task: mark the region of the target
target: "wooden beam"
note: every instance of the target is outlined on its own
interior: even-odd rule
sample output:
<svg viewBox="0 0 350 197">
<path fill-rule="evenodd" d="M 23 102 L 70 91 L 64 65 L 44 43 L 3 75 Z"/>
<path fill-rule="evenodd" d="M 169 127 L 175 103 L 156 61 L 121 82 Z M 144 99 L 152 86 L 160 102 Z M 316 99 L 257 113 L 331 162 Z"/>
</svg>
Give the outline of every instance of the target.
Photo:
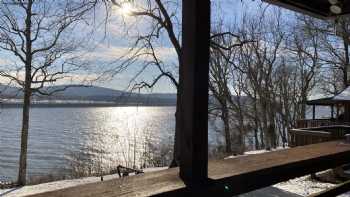
<svg viewBox="0 0 350 197">
<path fill-rule="evenodd" d="M 327 19 L 335 19 L 340 16 L 350 14 L 350 11 L 349 0 L 342 0 L 342 13 L 340 14 L 335 14 L 330 11 L 330 7 L 331 5 L 328 0 L 306 0 L 308 1 L 302 0 L 262 0 L 268 3 L 272 4 L 291 10 L 314 17 L 326 20 Z"/>
<path fill-rule="evenodd" d="M 339 141 L 335 141 L 331 142 L 328 142 L 297 147 L 285 150 L 266 153 L 243 157 L 225 161 L 216 165 L 214 163 L 210 163 L 209 168 L 209 177 L 215 180 L 216 187 L 210 188 L 208 193 L 216 193 L 213 191 L 221 191 L 221 193 L 230 193 L 222 196 L 232 196 L 248 192 L 294 178 L 317 172 L 336 167 L 340 165 L 345 164 L 350 160 L 350 152 L 346 151 L 346 149 L 350 149 L 350 145 Z M 230 191 L 226 191 L 227 187 Z"/>
<path fill-rule="evenodd" d="M 337 120 L 339 116 L 339 112 L 340 108 L 339 110 L 339 104 L 336 104 L 336 116 Z"/>
<path fill-rule="evenodd" d="M 345 103 L 344 106 L 344 120 L 342 121 L 346 122 L 350 122 L 350 104 L 349 103 Z"/>
<path fill-rule="evenodd" d="M 317 119 L 316 118 L 316 107 L 317 106 L 313 105 L 313 120 Z"/>
<path fill-rule="evenodd" d="M 334 119 L 334 105 L 331 105 L 331 118 Z"/>
<path fill-rule="evenodd" d="M 225 196 L 232 196 L 262 188 L 297 177 L 333 168 L 350 162 L 350 144 L 347 144 L 342 141 L 332 141 L 323 143 L 304 146 L 277 151 L 254 155 L 242 156 L 237 158 L 231 159 L 213 161 L 209 162 L 209 177 L 211 181 L 208 185 L 200 190 L 195 190 L 185 185 L 178 175 L 178 168 L 171 169 L 129 177 L 101 182 L 82 185 L 74 187 L 51 191 L 43 191 L 39 194 L 29 194 L 29 196 L 36 197 L 44 197 L 48 196 L 55 197 L 68 196 L 81 197 L 94 196 L 113 197 L 117 196 L 121 197 L 130 196 Z M 13 195 L 21 196 L 14 191 Z M 49 187 L 44 188 L 49 189 Z"/>
<path fill-rule="evenodd" d="M 210 33 L 210 0 L 183 0 L 182 4 L 183 8 L 182 22 L 183 28 L 182 32 L 183 54 L 183 85 L 182 104 L 181 108 L 183 116 L 181 119 L 183 121 L 180 141 L 181 145 L 180 164 L 180 176 L 187 185 L 200 185 L 207 181 L 208 161 L 208 92 L 209 70 L 209 55 Z"/>
<path fill-rule="evenodd" d="M 322 137 L 331 139 L 332 135 L 331 132 L 320 130 L 315 131 L 303 129 L 291 129 L 289 132 L 292 134 L 302 135 L 313 136 Z"/>
</svg>

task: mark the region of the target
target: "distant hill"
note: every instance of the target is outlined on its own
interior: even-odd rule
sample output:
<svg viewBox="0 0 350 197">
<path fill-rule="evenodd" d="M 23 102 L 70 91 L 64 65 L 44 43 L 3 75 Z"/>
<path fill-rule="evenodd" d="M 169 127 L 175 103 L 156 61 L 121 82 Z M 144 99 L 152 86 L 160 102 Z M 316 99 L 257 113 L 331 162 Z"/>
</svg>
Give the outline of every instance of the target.
<svg viewBox="0 0 350 197">
<path fill-rule="evenodd" d="M 80 101 L 86 103 L 87 100 L 91 104 L 95 103 L 108 102 L 109 104 L 122 105 L 176 105 L 176 94 L 145 94 L 133 93 L 95 86 L 88 86 L 74 85 L 69 87 L 63 86 L 54 86 L 48 87 L 43 89 L 43 91 L 50 92 L 56 92 L 49 96 L 37 95 L 39 94 L 33 95 L 33 100 L 37 103 L 43 102 L 48 103 L 57 103 L 58 99 L 63 104 L 72 102 L 76 103 Z M 23 94 L 19 88 L 6 86 L 0 84 L 0 98 L 7 99 L 23 99 Z"/>
<path fill-rule="evenodd" d="M 16 97 L 14 98 L 22 97 L 23 94 L 19 88 L 9 86 L 5 85 L 1 85 L 0 83 L 0 98 L 12 98 Z"/>
</svg>

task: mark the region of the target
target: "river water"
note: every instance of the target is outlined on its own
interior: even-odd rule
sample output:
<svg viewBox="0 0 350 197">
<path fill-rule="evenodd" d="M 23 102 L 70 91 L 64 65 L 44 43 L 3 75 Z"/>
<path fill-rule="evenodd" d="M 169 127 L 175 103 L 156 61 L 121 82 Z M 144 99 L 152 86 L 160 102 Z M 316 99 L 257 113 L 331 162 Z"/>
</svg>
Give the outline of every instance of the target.
<svg viewBox="0 0 350 197">
<path fill-rule="evenodd" d="M 43 176 L 54 173 L 69 173 L 76 160 L 84 160 L 88 157 L 90 162 L 95 163 L 105 168 L 110 168 L 119 164 L 130 167 L 135 166 L 140 167 L 143 165 L 163 165 L 170 160 L 175 126 L 175 107 L 90 107 L 80 108 L 58 107 L 56 108 L 32 108 L 30 116 L 30 124 L 28 154 L 28 176 Z M 20 146 L 21 108 L 2 108 L 0 112 L 0 176 L 7 176 L 15 181 L 17 175 L 18 161 Z M 209 126 L 209 132 L 210 144 L 216 144 L 221 136 L 215 131 L 214 127 Z"/>
</svg>

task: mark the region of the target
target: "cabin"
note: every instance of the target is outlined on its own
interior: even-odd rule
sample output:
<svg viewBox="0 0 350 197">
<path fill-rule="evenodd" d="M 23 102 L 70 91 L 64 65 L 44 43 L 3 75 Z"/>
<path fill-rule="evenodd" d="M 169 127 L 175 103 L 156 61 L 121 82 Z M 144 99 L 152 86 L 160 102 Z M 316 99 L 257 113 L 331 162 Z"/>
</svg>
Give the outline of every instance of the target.
<svg viewBox="0 0 350 197">
<path fill-rule="evenodd" d="M 350 87 L 348 87 L 338 94 L 334 96 L 330 97 L 316 99 L 307 101 L 305 104 L 312 107 L 312 118 L 297 121 L 297 128 L 304 128 L 311 127 L 326 126 L 342 124 L 345 125 L 349 125 L 350 121 Z M 324 109 L 328 109 L 329 114 L 321 114 L 322 117 L 316 118 L 316 111 L 317 107 L 321 107 Z"/>
<path fill-rule="evenodd" d="M 350 87 L 346 87 L 343 91 L 336 95 L 332 97 L 321 98 L 307 101 L 306 105 L 310 106 L 312 110 L 311 118 L 301 120 L 297 120 L 296 128 L 289 131 L 289 145 L 292 147 L 299 146 L 321 142 L 340 139 L 344 138 L 345 134 L 350 134 Z M 324 109 L 318 113 L 320 117 L 316 117 L 317 113 L 316 110 L 319 108 Z"/>
<path fill-rule="evenodd" d="M 350 143 L 345 140 L 342 132 L 347 132 L 348 125 L 331 124 L 332 119 L 324 121 L 327 127 L 314 129 L 313 126 L 323 126 L 321 121 L 316 123 L 316 119 L 306 123 L 306 129 L 299 128 L 300 132 L 291 131 L 293 148 L 261 154 L 223 160 L 208 161 L 208 100 L 210 25 L 210 0 L 182 0 L 183 31 L 182 40 L 184 67 L 180 72 L 182 99 L 181 109 L 183 113 L 180 124 L 183 125 L 180 138 L 181 146 L 181 159 L 179 167 L 152 173 L 147 173 L 130 177 L 64 188 L 56 191 L 42 191 L 31 196 L 72 196 L 76 197 L 89 196 L 102 196 L 106 197 L 121 196 L 232 196 L 246 193 L 297 177 L 337 167 L 350 162 Z M 265 0 L 265 2 L 323 19 L 329 19 L 350 13 L 350 0 Z M 312 196 L 335 196 L 350 191 L 350 182 L 346 182 L 336 187 Z M 323 104 L 334 106 L 347 106 L 345 101 L 339 102 L 333 99 L 314 101 L 312 105 Z M 306 138 L 299 138 L 303 135 L 309 136 Z"/>
</svg>

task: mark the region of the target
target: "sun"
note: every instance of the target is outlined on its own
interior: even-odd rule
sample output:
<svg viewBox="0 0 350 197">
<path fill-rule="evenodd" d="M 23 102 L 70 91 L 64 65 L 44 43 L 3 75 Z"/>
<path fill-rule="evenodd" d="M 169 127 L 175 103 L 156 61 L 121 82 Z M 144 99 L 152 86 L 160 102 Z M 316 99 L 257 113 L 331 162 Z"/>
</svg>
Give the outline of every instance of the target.
<svg viewBox="0 0 350 197">
<path fill-rule="evenodd" d="M 135 9 L 131 3 L 127 2 L 126 2 L 122 4 L 121 5 L 119 9 L 119 11 L 120 11 L 122 15 L 128 16 L 132 14 L 135 10 Z"/>
</svg>

